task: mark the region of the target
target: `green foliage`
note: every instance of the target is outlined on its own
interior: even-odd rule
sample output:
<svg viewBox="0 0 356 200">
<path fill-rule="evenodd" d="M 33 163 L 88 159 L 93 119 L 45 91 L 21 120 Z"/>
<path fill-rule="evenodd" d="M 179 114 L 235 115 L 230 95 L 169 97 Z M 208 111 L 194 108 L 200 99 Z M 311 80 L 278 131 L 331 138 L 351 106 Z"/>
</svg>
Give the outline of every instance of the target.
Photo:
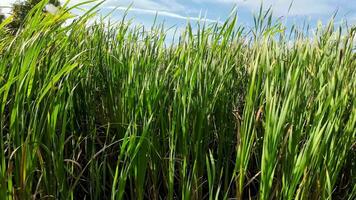
<svg viewBox="0 0 356 200">
<path fill-rule="evenodd" d="M 186 29 L 170 43 L 166 42 L 167 32 L 163 25 L 154 25 L 149 29 L 131 24 L 124 18 L 118 22 L 91 21 L 97 6 L 69 24 L 67 20 L 72 18 L 68 8 L 61 8 L 56 16 L 42 13 L 45 1 L 33 7 L 17 35 L 5 34 L 3 23 L 0 27 L 0 199 L 39 199 L 44 198 L 67 199 L 266 199 L 355 199 L 356 192 L 355 153 L 356 131 L 356 63 L 354 51 L 355 31 L 351 28 L 334 27 L 332 20 L 325 28 L 318 27 L 313 35 L 294 26 L 289 31 L 281 22 L 272 22 L 271 12 L 262 10 L 255 18 L 255 26 L 251 31 L 237 25 L 235 14 L 223 24 L 187 24 Z"/>
</svg>

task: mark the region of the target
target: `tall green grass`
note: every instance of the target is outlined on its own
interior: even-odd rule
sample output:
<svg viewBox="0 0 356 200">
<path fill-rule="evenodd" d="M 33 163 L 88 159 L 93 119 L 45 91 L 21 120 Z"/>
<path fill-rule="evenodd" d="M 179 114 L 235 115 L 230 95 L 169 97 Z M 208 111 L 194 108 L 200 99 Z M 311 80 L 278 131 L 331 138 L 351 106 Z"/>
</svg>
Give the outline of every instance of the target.
<svg viewBox="0 0 356 200">
<path fill-rule="evenodd" d="M 6 25 L 11 19 L 0 24 L 0 199 L 256 199 L 354 199 L 356 194 L 356 146 L 356 57 L 353 51 L 356 32 L 354 27 L 335 27 L 332 20 L 324 27 L 318 27 L 311 36 L 309 29 L 293 27 L 289 30 L 280 21 L 274 21 L 270 10 L 260 11 L 254 19 L 255 27 L 251 29 L 237 25 L 237 18 L 235 14 L 223 24 L 187 24 L 185 31 L 175 35 L 174 42 L 167 43 L 167 29 L 161 24 L 145 27 L 135 26 L 125 19 L 114 23 L 101 20 L 92 23 L 97 6 L 69 24 L 71 8 L 62 9 L 55 15 L 41 13 L 45 0 L 29 13 L 24 25 L 14 34 L 7 33 Z"/>
</svg>

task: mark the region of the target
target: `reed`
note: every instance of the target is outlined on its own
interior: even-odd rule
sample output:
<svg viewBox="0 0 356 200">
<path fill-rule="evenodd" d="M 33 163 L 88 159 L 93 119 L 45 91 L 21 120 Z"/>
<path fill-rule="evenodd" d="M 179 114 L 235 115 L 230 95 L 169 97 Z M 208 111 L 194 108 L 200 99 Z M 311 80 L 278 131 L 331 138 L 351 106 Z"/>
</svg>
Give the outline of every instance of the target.
<svg viewBox="0 0 356 200">
<path fill-rule="evenodd" d="M 176 34 L 173 43 L 167 43 L 167 30 L 164 25 L 156 24 L 151 27 L 134 26 L 124 17 L 118 22 L 99 20 L 92 22 L 97 13 L 98 4 L 71 23 L 67 21 L 75 17 L 69 12 L 82 4 L 62 8 L 55 15 L 41 13 L 46 1 L 42 1 L 29 14 L 23 27 L 15 34 L 8 34 L 6 26 L 12 19 L 5 20 L 0 26 L 0 192 L 0 199 L 230 199 L 354 199 L 356 194 L 355 152 L 356 126 L 356 90 L 355 27 L 335 26 L 332 20 L 324 27 L 318 27 L 314 32 L 294 26 L 289 29 L 280 21 L 274 21 L 271 10 L 260 10 L 255 18 L 255 27 L 251 29 L 237 25 L 237 18 L 234 14 L 222 24 L 188 23 L 184 32 Z"/>
</svg>

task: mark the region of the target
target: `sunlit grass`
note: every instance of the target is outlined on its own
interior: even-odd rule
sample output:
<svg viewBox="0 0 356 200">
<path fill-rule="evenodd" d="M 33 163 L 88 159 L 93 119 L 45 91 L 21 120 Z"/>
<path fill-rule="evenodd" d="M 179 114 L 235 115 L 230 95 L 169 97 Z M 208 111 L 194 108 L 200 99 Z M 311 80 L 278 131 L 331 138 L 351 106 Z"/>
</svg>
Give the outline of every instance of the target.
<svg viewBox="0 0 356 200">
<path fill-rule="evenodd" d="M 318 27 L 313 36 L 295 27 L 288 29 L 280 21 L 272 22 L 272 11 L 260 11 L 255 18 L 255 28 L 249 29 L 236 25 L 237 19 L 234 15 L 223 24 L 198 24 L 196 30 L 189 23 L 183 33 L 176 34 L 174 43 L 166 43 L 166 28 L 160 24 L 149 28 L 135 27 L 125 20 L 113 23 L 99 21 L 91 23 L 96 7 L 71 23 L 65 21 L 73 17 L 65 8 L 54 15 L 41 13 L 45 1 L 33 9 L 24 26 L 15 34 L 6 33 L 6 25 L 11 18 L 0 26 L 0 199 L 201 199 L 354 199 L 356 194 L 355 154 L 356 120 L 356 59 L 353 51 L 356 31 L 354 27 L 335 27 L 332 21 L 324 28 Z"/>
</svg>

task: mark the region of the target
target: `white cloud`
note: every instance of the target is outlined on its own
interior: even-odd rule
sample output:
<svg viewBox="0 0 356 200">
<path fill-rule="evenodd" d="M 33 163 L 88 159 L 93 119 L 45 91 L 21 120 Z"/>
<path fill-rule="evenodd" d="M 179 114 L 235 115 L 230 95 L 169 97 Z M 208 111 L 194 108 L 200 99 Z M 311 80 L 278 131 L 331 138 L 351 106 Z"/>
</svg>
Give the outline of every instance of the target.
<svg viewBox="0 0 356 200">
<path fill-rule="evenodd" d="M 58 12 L 58 8 L 52 4 L 49 4 L 45 6 L 46 11 L 52 14 L 54 14 Z"/>
<path fill-rule="evenodd" d="M 187 15 L 183 15 L 192 10 L 192 8 L 188 8 L 174 0 L 108 0 L 100 7 L 104 8 L 109 9 L 127 10 L 129 8 L 128 12 L 134 12 L 140 14 L 146 14 L 162 16 L 172 18 L 185 20 L 198 21 L 212 22 L 216 22 L 220 23 L 219 20 L 208 19 L 203 17 L 191 17 Z M 75 2 L 71 1 L 71 4 L 78 3 L 77 0 L 73 0 Z"/>
<path fill-rule="evenodd" d="M 147 9 L 151 10 L 170 11 L 184 11 L 185 7 L 181 4 L 174 0 L 155 0 L 157 1 L 149 0 L 107 0 L 104 5 L 105 6 L 128 6 L 132 4 L 134 8 Z"/>
<path fill-rule="evenodd" d="M 157 10 L 138 8 L 134 8 L 136 7 L 130 8 L 121 6 L 119 7 L 109 6 L 105 8 L 112 9 L 114 9 L 115 8 L 119 10 L 127 10 L 130 12 L 135 12 L 143 14 L 146 14 L 162 16 L 178 19 L 189 20 L 193 21 L 197 21 L 217 23 L 222 23 L 218 20 L 215 20 L 202 17 L 194 17 L 184 16 L 180 14 L 168 11 L 161 10 Z"/>
<path fill-rule="evenodd" d="M 9 6 L 16 1 L 12 0 L 1 0 L 0 5 L 1 6 Z"/>
<path fill-rule="evenodd" d="M 13 2 L 15 1 L 12 0 L 1 0 L 0 5 L 0 14 L 3 14 L 8 15 L 10 13 L 11 9 L 10 7 Z"/>
</svg>

